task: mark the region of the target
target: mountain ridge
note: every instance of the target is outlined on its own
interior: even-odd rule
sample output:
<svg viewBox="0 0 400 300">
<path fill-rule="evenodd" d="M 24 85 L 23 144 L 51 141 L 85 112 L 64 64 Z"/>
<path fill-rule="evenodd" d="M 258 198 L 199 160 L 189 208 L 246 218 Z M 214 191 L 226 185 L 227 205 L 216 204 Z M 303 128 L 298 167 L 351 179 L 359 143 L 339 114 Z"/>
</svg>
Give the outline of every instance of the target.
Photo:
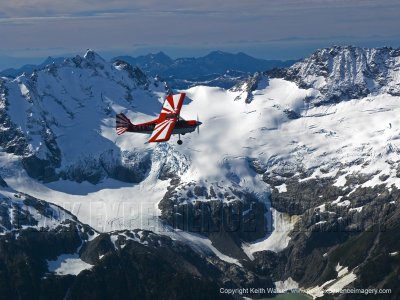
<svg viewBox="0 0 400 300">
<path fill-rule="evenodd" d="M 215 73 L 222 74 L 229 70 L 234 71 L 240 71 L 246 73 L 252 73 L 258 71 L 265 71 L 277 67 L 289 66 L 295 62 L 295 60 L 290 60 L 286 61 L 258 59 L 241 52 L 235 54 L 221 51 L 213 51 L 206 55 L 201 57 L 192 57 L 172 59 L 162 52 L 136 57 L 127 56 L 117 57 L 111 60 L 121 59 L 133 65 L 137 65 L 146 72 L 153 75 L 158 75 L 165 78 L 172 76 L 178 79 L 194 79 L 203 76 Z"/>
<path fill-rule="evenodd" d="M 23 66 L 19 68 L 8 68 L 0 71 L 0 76 L 10 77 L 14 78 L 25 73 L 29 74 L 33 72 L 35 70 L 41 69 L 45 67 L 50 64 L 54 63 L 57 64 L 62 62 L 65 58 L 63 57 L 56 57 L 54 58 L 50 56 L 48 56 L 43 62 L 37 65 L 33 64 L 28 64 Z"/>
<path fill-rule="evenodd" d="M 398 74 L 400 63 L 400 49 L 388 48 L 389 47 L 377 48 L 364 48 L 352 46 L 332 46 L 334 47 L 320 49 L 316 51 L 311 55 L 303 60 L 286 69 L 275 69 L 268 73 L 271 77 L 282 78 L 296 82 L 300 87 L 307 88 L 314 88 L 321 93 L 314 98 L 309 100 L 317 104 L 329 103 L 338 101 L 365 97 L 371 94 L 374 95 L 385 93 L 396 96 L 400 96 L 400 79 Z"/>
<path fill-rule="evenodd" d="M 365 60 L 365 50 L 349 47 L 320 49 L 304 60 L 287 69 L 252 74 L 231 89 L 199 85 L 183 90 L 187 98 L 182 108 L 182 116 L 193 119 L 198 112 L 202 122 L 201 135 L 185 134 L 183 146 L 176 146 L 174 135 L 169 143 L 154 145 L 144 144 L 147 137 L 133 134 L 118 137 L 115 132 L 115 114 L 124 111 L 133 122 L 143 122 L 159 114 L 164 96 L 171 92 L 162 80 L 152 78 L 136 67 L 122 61 L 107 62 L 92 51 L 34 73 L 13 79 L 1 79 L 0 178 L 0 191 L 13 190 L 7 196 L 18 202 L 18 192 L 67 208 L 82 221 L 102 233 L 82 258 L 97 264 L 101 256 L 114 249 L 129 260 L 141 259 L 143 251 L 161 259 L 151 260 L 170 269 L 170 261 L 156 245 L 166 245 L 175 265 L 184 264 L 184 278 L 194 270 L 199 252 L 205 257 L 219 257 L 208 261 L 206 272 L 199 271 L 199 278 L 212 278 L 211 282 L 233 282 L 236 288 L 260 283 L 287 289 L 299 287 L 308 288 L 312 297 L 322 297 L 327 289 L 350 287 L 361 288 L 391 288 L 393 300 L 400 292 L 397 282 L 399 270 L 400 164 L 398 158 L 400 147 L 399 95 L 388 93 L 390 87 L 397 87 L 397 50 L 368 51 L 370 60 Z M 99 278 L 109 278 L 97 268 L 81 272 L 77 280 L 89 285 Z M 33 154 L 51 166 L 52 172 L 46 173 L 35 164 L 24 169 L 23 160 Z M 367 91 L 349 87 L 366 84 L 366 79 L 379 79 L 381 73 L 382 81 Z M 110 260 L 100 265 L 118 273 L 112 266 L 121 262 L 112 254 Z M 369 73 L 348 64 L 353 58 L 356 66 L 375 66 L 375 72 Z M 9 199 L 1 202 L 9 213 Z M 144 265 L 147 274 L 156 281 L 154 274 Z M 39 168 L 38 177 L 28 173 Z M 151 249 L 146 250 L 141 243 L 147 242 Z M 168 238 L 178 241 L 173 246 Z M 140 179 L 128 181 L 139 174 Z"/>
</svg>

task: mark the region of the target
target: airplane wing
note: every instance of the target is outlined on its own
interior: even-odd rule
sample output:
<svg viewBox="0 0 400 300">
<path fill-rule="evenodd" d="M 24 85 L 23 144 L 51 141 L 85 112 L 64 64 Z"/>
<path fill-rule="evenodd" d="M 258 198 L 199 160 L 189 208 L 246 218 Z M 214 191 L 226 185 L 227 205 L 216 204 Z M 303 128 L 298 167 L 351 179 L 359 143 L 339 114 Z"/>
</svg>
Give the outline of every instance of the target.
<svg viewBox="0 0 400 300">
<path fill-rule="evenodd" d="M 169 117 L 174 117 L 174 116 L 178 117 L 185 97 L 185 93 L 179 93 L 181 94 L 171 95 L 167 96 L 167 97 L 163 105 L 162 110 L 160 114 L 160 119 L 163 119 Z"/>
<path fill-rule="evenodd" d="M 185 93 L 179 93 L 181 94 L 171 95 L 167 96 L 162 108 L 159 118 L 157 119 L 157 123 L 150 138 L 148 142 L 163 142 L 169 140 L 175 125 L 178 119 L 183 102 L 185 97 Z"/>
<path fill-rule="evenodd" d="M 173 118 L 167 118 L 157 123 L 150 138 L 148 142 L 162 142 L 167 141 L 169 140 L 175 125 L 177 121 L 177 117 Z"/>
</svg>

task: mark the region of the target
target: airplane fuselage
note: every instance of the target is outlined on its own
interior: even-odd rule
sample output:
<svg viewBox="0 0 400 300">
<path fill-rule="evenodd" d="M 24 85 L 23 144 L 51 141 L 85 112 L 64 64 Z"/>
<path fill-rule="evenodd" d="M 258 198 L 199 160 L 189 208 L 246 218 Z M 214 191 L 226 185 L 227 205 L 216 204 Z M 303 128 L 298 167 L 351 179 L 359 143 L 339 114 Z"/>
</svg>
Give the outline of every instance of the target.
<svg viewBox="0 0 400 300">
<path fill-rule="evenodd" d="M 201 125 L 202 123 L 198 121 L 194 120 L 178 120 L 176 123 L 172 132 L 172 134 L 183 134 L 192 132 L 196 130 L 197 126 Z M 128 129 L 127 131 L 131 132 L 147 134 L 151 134 L 153 131 L 156 125 L 156 120 L 152 121 L 140 124 L 131 124 Z"/>
</svg>

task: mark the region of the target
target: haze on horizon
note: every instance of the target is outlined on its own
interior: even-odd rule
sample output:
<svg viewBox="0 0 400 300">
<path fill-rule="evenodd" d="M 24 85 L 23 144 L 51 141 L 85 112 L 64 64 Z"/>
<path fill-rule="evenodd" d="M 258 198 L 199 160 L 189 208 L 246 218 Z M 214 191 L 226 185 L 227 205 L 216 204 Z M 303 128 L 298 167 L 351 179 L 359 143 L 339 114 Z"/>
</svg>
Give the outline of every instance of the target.
<svg viewBox="0 0 400 300">
<path fill-rule="evenodd" d="M 48 56 L 64 56 L 84 53 L 87 48 L 94 49 L 107 59 L 118 55 L 136 55 L 162 51 L 174 58 L 204 55 L 213 50 L 220 50 L 230 52 L 244 52 L 255 57 L 267 59 L 295 59 L 304 57 L 318 48 L 334 45 L 353 45 L 367 47 L 400 46 L 399 19 L 400 2 L 396 0 L 264 0 L 240 1 L 205 0 L 194 2 L 179 0 L 164 1 L 160 0 L 116 0 L 112 1 L 96 0 L 14 0 L 0 3 L 0 70 L 10 67 L 18 67 L 26 63 L 38 63 Z"/>
</svg>

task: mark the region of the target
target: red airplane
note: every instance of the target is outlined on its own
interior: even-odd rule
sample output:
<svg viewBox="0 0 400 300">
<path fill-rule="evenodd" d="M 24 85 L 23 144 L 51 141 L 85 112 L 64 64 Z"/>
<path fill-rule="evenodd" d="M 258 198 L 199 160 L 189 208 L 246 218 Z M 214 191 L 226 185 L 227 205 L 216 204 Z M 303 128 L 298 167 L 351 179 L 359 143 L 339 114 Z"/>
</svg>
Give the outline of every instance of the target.
<svg viewBox="0 0 400 300">
<path fill-rule="evenodd" d="M 167 96 L 158 119 L 148 122 L 140 124 L 132 124 L 130 120 L 122 113 L 117 114 L 116 119 L 116 130 L 118 135 L 121 135 L 126 132 L 135 132 L 137 133 L 152 134 L 148 142 L 164 142 L 170 139 L 171 134 L 178 134 L 179 138 L 177 142 L 180 146 L 182 144 L 182 140 L 180 138 L 181 135 L 195 131 L 203 123 L 197 120 L 184 120 L 180 115 L 180 111 L 185 97 L 185 93 L 173 95 Z"/>
</svg>

